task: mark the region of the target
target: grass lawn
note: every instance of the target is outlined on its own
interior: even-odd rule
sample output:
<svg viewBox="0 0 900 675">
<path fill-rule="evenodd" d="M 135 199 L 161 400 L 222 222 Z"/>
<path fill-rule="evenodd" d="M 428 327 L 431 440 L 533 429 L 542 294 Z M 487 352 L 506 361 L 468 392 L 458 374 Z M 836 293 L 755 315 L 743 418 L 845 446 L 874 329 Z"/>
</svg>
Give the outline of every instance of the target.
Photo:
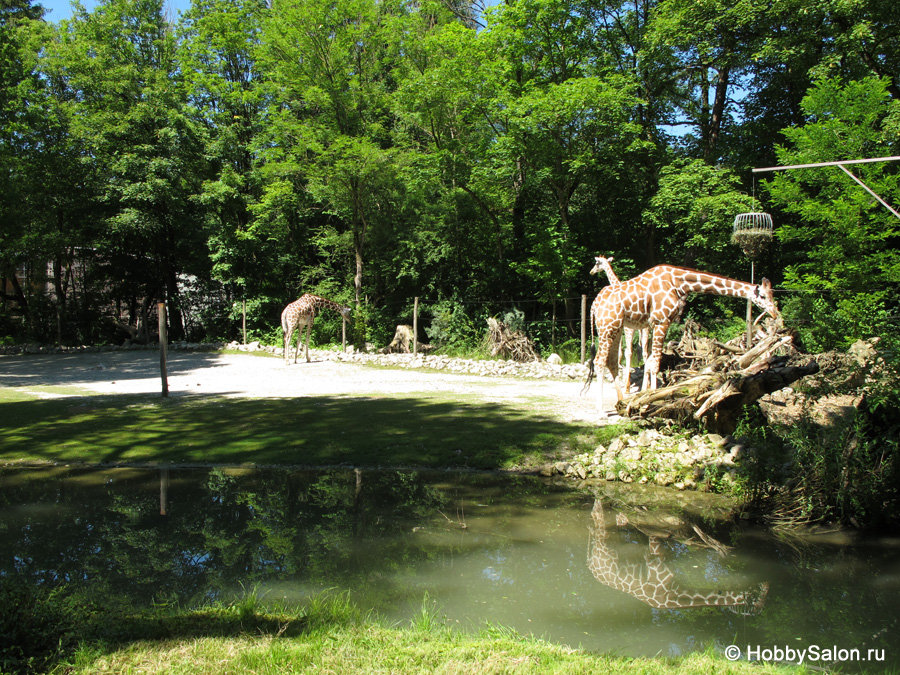
<svg viewBox="0 0 900 675">
<path fill-rule="evenodd" d="M 532 466 L 576 450 L 591 448 L 621 431 L 613 427 L 591 429 L 542 417 L 524 408 L 494 403 L 475 403 L 450 393 L 395 396 L 343 397 L 328 396 L 285 399 L 245 399 L 192 396 L 169 398 L 128 395 L 72 395 L 72 391 L 58 392 L 48 390 L 45 394 L 64 393 L 68 396 L 39 398 L 0 388 L 0 463 L 22 462 L 91 463 L 181 463 L 385 467 L 411 466 L 437 468 L 503 469 Z"/>
<path fill-rule="evenodd" d="M 176 397 L 91 395 L 69 389 L 47 387 L 31 395 L 0 387 L 0 463 L 228 464 L 499 469 L 532 466 L 606 443 L 623 429 L 612 426 L 590 429 L 543 417 L 522 406 L 472 402 L 448 393 L 394 396 L 239 399 L 193 396 Z M 677 659 L 636 659 L 588 652 L 517 635 L 507 629 L 486 627 L 479 633 L 456 632 L 427 611 L 411 626 L 389 625 L 375 617 L 361 616 L 339 595 L 298 609 L 262 608 L 253 597 L 228 607 L 192 608 L 117 609 L 115 600 L 69 596 L 61 589 L 18 584 L 11 578 L 0 584 L 0 633 L 11 639 L 0 650 L 0 672 L 89 674 L 94 673 L 331 673 L 641 673 L 667 675 L 687 673 L 747 674 L 797 672 L 756 664 L 733 664 L 709 652 Z"/>
<path fill-rule="evenodd" d="M 253 593 L 238 603 L 187 611 L 164 607 L 138 616 L 101 612 L 85 603 L 75 603 L 77 609 L 63 611 L 71 626 L 59 643 L 48 643 L 48 652 L 24 662 L 38 668 L 19 671 L 74 675 L 92 675 L 96 673 L 155 673 L 199 675 L 329 673 L 389 673 L 398 675 L 428 673 L 483 675 L 507 673 L 527 674 L 684 675 L 748 675 L 806 673 L 806 668 L 776 666 L 762 663 L 730 662 L 710 649 L 678 658 L 632 658 L 608 654 L 596 654 L 518 634 L 502 627 L 486 626 L 478 632 L 462 632 L 449 628 L 425 600 L 421 614 L 406 625 L 390 624 L 371 615 L 362 615 L 343 594 L 328 594 L 312 598 L 303 608 L 264 607 Z M 58 599 L 44 595 L 45 601 L 37 603 L 40 616 L 52 618 Z"/>
</svg>

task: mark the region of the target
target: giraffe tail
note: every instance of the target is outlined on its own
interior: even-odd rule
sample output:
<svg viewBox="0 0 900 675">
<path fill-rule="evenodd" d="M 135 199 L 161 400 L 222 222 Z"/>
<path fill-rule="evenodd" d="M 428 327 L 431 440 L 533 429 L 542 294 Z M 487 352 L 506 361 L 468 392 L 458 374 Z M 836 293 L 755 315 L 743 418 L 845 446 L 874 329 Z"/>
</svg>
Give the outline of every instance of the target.
<svg viewBox="0 0 900 675">
<path fill-rule="evenodd" d="M 592 340 L 590 351 L 588 375 L 580 395 L 584 395 L 588 391 L 595 376 L 594 362 L 597 352 L 597 347 Z"/>
</svg>

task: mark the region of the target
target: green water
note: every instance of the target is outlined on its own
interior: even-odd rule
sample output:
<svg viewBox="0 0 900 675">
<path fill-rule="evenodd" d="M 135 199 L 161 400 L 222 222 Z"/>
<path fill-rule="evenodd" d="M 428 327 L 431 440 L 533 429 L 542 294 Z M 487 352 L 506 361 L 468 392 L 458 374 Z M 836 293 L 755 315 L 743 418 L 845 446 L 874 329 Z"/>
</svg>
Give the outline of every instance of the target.
<svg viewBox="0 0 900 675">
<path fill-rule="evenodd" d="M 776 659 L 805 649 L 810 665 L 827 666 L 830 649 L 838 656 L 878 659 L 838 663 L 844 670 L 900 668 L 900 601 L 900 541 L 888 538 L 851 538 L 841 535 L 780 539 L 763 530 L 735 525 L 724 503 L 711 496 L 603 484 L 578 490 L 534 477 L 445 473 L 191 469 L 145 470 L 96 470 L 53 468 L 0 470 L 0 573 L 31 583 L 71 583 L 126 598 L 136 606 L 175 601 L 184 606 L 234 599 L 253 588 L 267 601 L 299 602 L 326 589 L 348 590 L 357 604 L 402 624 L 417 616 L 424 606 L 451 625 L 475 630 L 490 622 L 581 648 L 627 655 L 675 655 L 712 645 L 724 649 L 730 645 Z M 653 606 L 665 597 L 670 606 Z"/>
</svg>

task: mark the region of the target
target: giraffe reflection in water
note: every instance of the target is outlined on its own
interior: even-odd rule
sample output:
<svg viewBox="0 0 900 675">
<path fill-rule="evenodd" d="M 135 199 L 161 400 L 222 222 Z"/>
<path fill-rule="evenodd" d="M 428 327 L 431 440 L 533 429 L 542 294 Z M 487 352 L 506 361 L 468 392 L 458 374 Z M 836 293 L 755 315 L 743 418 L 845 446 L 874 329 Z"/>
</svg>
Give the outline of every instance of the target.
<svg viewBox="0 0 900 675">
<path fill-rule="evenodd" d="M 751 590 L 712 592 L 682 587 L 666 563 L 659 535 L 649 534 L 649 546 L 643 562 L 626 564 L 620 561 L 618 554 L 607 542 L 607 531 L 603 506 L 600 499 L 595 499 L 590 530 L 590 545 L 588 557 L 588 566 L 594 577 L 602 583 L 632 596 L 654 608 L 667 609 L 713 607 L 725 607 L 737 613 L 750 615 L 759 613 L 762 609 L 768 593 L 768 583 L 763 583 Z M 694 531 L 702 541 L 685 542 L 713 548 L 723 556 L 727 548 L 709 537 L 695 527 Z M 616 524 L 620 527 L 631 524 L 623 513 L 616 513 Z"/>
</svg>

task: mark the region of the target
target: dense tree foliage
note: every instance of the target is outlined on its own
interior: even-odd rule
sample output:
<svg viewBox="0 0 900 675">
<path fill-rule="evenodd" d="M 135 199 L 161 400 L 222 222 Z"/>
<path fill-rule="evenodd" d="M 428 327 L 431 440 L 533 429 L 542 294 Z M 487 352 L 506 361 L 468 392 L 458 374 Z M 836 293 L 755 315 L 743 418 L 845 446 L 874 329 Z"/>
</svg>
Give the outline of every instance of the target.
<svg viewBox="0 0 900 675">
<path fill-rule="evenodd" d="M 750 167 L 900 155 L 900 20 L 891 0 L 689 0 L 514 0 L 483 11 L 480 4 L 394 0 L 197 0 L 178 18 L 166 14 L 162 0 L 101 0 L 91 12 L 75 3 L 72 19 L 51 24 L 31 0 L 10 0 L 0 11 L 0 263 L 0 338 L 65 343 L 144 339 L 156 299 L 168 300 L 171 338 L 238 337 L 240 300 L 246 303 L 249 327 L 258 338 L 274 332 L 282 306 L 304 292 L 317 292 L 356 305 L 355 341 L 389 339 L 395 323 L 409 321 L 414 296 L 452 333 L 468 334 L 484 315 L 520 310 L 545 345 L 551 334 L 542 322 L 559 319 L 556 342 L 576 325 L 581 296 L 599 290 L 588 271 L 597 252 L 615 255 L 624 278 L 663 261 L 741 277 L 749 276 L 748 261 L 729 240 L 734 214 L 763 207 L 776 215 L 776 240 L 757 265 L 782 288 L 781 302 L 811 346 L 827 348 L 896 328 L 900 282 L 897 219 L 837 168 L 752 176 Z M 900 205 L 899 164 L 858 164 L 857 174 L 890 204 Z"/>
</svg>

